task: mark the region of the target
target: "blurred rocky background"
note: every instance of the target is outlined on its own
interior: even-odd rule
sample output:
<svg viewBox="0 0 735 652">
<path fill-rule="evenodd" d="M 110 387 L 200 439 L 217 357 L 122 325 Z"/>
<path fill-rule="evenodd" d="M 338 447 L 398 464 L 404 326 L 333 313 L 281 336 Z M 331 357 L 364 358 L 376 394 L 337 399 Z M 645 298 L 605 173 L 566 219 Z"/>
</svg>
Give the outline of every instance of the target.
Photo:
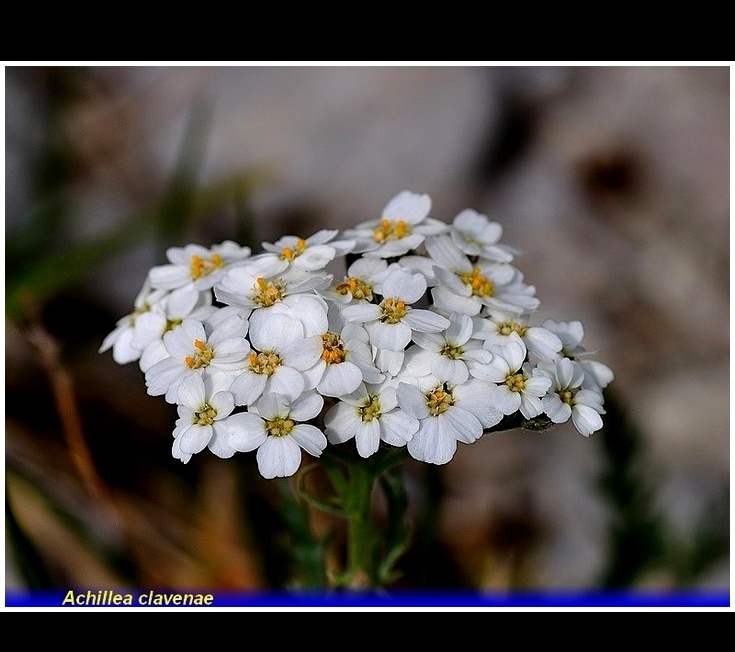
<svg viewBox="0 0 735 652">
<path fill-rule="evenodd" d="M 591 589 L 727 590 L 729 586 L 729 178 L 730 71 L 728 66 L 351 67 L 267 66 L 18 67 L 5 68 L 6 310 L 6 588 L 208 587 L 242 590 L 276 588 L 290 582 L 296 531 L 339 532 L 339 523 L 303 512 L 287 484 L 261 480 L 248 454 L 221 461 L 205 451 L 185 466 L 169 456 L 175 409 L 148 395 L 136 364 L 119 366 L 96 349 L 119 317 L 129 313 L 149 267 L 164 262 L 166 247 L 231 239 L 254 247 L 287 234 L 308 235 L 321 228 L 344 228 L 377 216 L 389 198 L 406 189 L 431 195 L 434 217 L 450 222 L 463 208 L 474 208 L 504 225 L 504 242 L 523 250 L 516 262 L 542 302 L 535 319 L 582 320 L 586 347 L 616 372 L 606 397 L 606 429 L 586 439 L 566 424 L 542 433 L 517 431 L 483 437 L 441 468 L 408 463 L 404 469 L 419 537 L 401 564 L 401 586 L 422 589 Z"/>
</svg>

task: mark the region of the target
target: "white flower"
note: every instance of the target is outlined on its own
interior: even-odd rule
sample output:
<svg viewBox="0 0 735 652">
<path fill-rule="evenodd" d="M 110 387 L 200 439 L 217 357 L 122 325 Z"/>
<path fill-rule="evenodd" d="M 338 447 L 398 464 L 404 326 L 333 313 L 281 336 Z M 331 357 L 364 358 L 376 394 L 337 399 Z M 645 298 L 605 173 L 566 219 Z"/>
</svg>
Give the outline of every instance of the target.
<svg viewBox="0 0 735 652">
<path fill-rule="evenodd" d="M 316 365 L 306 371 L 305 375 L 309 380 L 309 386 L 314 387 L 322 396 L 340 397 L 355 391 L 362 382 L 379 383 L 385 378 L 374 365 L 370 345 L 357 336 L 360 330 L 368 337 L 364 330 L 349 323 L 342 332 L 328 331 L 321 335 L 322 349 L 321 356 Z"/>
<path fill-rule="evenodd" d="M 287 315 L 280 313 L 269 314 L 268 327 L 250 332 L 250 340 L 254 350 L 250 351 L 238 377 L 233 381 L 231 390 L 235 396 L 237 405 L 251 405 L 264 394 L 277 393 L 281 395 L 287 400 L 295 400 L 305 391 L 307 383 L 303 372 L 315 366 L 322 354 L 322 341 L 319 336 L 303 337 L 301 333 L 293 329 L 294 321 Z"/>
<path fill-rule="evenodd" d="M 139 317 L 136 323 L 136 331 L 132 342 L 134 346 L 142 351 L 139 364 L 140 369 L 145 373 L 156 363 L 169 356 L 162 339 L 166 333 L 180 326 L 185 318 L 193 318 L 201 321 L 218 310 L 212 306 L 212 297 L 211 292 L 198 292 L 188 285 L 169 292 L 150 310 Z"/>
<path fill-rule="evenodd" d="M 383 281 L 381 290 L 384 298 L 380 304 L 363 303 L 346 306 L 342 312 L 345 319 L 363 324 L 370 337 L 371 344 L 378 349 L 385 349 L 396 352 L 403 351 L 411 340 L 413 331 L 426 332 L 438 332 L 450 326 L 448 319 L 430 310 L 412 308 L 411 306 L 423 296 L 427 287 L 425 278 L 420 274 L 402 268 L 398 268 L 391 271 Z"/>
<path fill-rule="evenodd" d="M 348 267 L 346 276 L 323 293 L 326 298 L 339 304 L 345 304 L 363 301 L 371 302 L 373 298 L 373 289 L 376 284 L 382 281 L 387 273 L 388 265 L 387 261 L 379 258 L 372 258 L 360 257 Z"/>
<path fill-rule="evenodd" d="M 395 388 L 385 386 L 367 385 L 362 382 L 356 391 L 341 397 L 341 401 L 332 407 L 325 415 L 325 433 L 330 443 L 339 444 L 354 438 L 357 450 L 361 457 L 366 458 L 377 452 L 381 441 L 394 446 L 404 446 L 419 428 L 419 421 L 399 408 Z"/>
<path fill-rule="evenodd" d="M 543 409 L 552 421 L 557 424 L 565 422 L 571 417 L 574 426 L 581 435 L 588 436 L 602 428 L 603 423 L 600 415 L 605 414 L 603 407 L 603 395 L 598 391 L 580 388 L 586 374 L 580 363 L 573 361 L 568 358 L 558 358 L 552 368 L 542 370 L 548 374 L 552 382 L 549 393 L 542 398 Z"/>
<path fill-rule="evenodd" d="M 473 379 L 461 385 L 452 386 L 435 378 L 427 377 L 414 384 L 399 382 L 397 390 L 398 403 L 408 415 L 419 419 L 419 428 L 407 444 L 407 450 L 414 459 L 434 464 L 445 464 L 452 459 L 456 451 L 458 441 L 469 444 L 477 440 L 486 429 L 498 424 L 503 416 L 495 404 L 496 385 Z"/>
<path fill-rule="evenodd" d="M 493 355 L 491 363 L 477 370 L 476 375 L 486 381 L 498 383 L 497 404 L 502 413 L 509 416 L 520 410 L 521 414 L 528 419 L 538 416 L 543 410 L 541 400 L 551 386 L 551 379 L 529 364 L 524 364 L 526 357 L 526 349 L 518 334 L 514 333 L 509 338 L 509 342 L 502 346 L 495 346 L 490 349 Z"/>
<path fill-rule="evenodd" d="M 244 335 L 248 324 L 237 315 L 232 315 L 208 335 L 202 322 L 194 319 L 185 319 L 179 328 L 164 334 L 164 345 L 170 357 L 163 359 L 155 364 L 146 372 L 145 376 L 148 393 L 153 396 L 164 394 L 166 402 L 175 403 L 179 386 L 188 375 L 214 372 L 223 373 L 232 379 L 238 374 L 250 352 L 250 346 Z"/>
<path fill-rule="evenodd" d="M 234 407 L 234 398 L 228 390 L 229 380 L 223 376 L 205 378 L 194 374 L 185 378 L 179 387 L 177 392 L 178 406 L 178 418 L 173 432 L 174 440 L 172 451 L 173 457 L 187 463 L 193 455 L 208 447 L 219 458 L 229 458 L 236 452 L 226 443 L 229 435 L 226 425 Z"/>
<path fill-rule="evenodd" d="M 475 328 L 474 337 L 484 340 L 487 347 L 496 346 L 502 346 L 513 339 L 510 334 L 515 333 L 520 337 L 530 354 L 543 361 L 552 361 L 557 357 L 562 348 L 562 343 L 559 337 L 544 327 L 529 326 L 526 316 L 512 314 L 495 311 L 483 317 L 477 317 L 473 319 Z"/>
<path fill-rule="evenodd" d="M 444 379 L 453 385 L 458 385 L 467 381 L 474 368 L 489 363 L 493 355 L 484 349 L 481 341 L 471 339 L 473 332 L 472 319 L 467 315 L 452 313 L 449 317 L 450 325 L 442 333 L 414 333 L 413 340 L 418 346 L 412 347 L 407 351 L 405 364 L 407 372 L 416 376 L 433 375 Z"/>
<path fill-rule="evenodd" d="M 226 241 L 208 248 L 194 244 L 182 248 L 172 247 L 167 250 L 167 254 L 170 264 L 153 267 L 148 274 L 152 287 L 172 290 L 180 287 L 189 286 L 198 291 L 209 289 L 218 281 L 229 267 L 246 259 L 250 256 L 251 250 L 247 247 L 242 247 L 231 241 Z"/>
<path fill-rule="evenodd" d="M 546 319 L 541 325 L 558 336 L 562 343 L 561 355 L 574 360 L 578 359 L 585 372 L 584 387 L 595 390 L 603 390 L 614 378 L 614 374 L 608 366 L 598 361 L 584 359 L 594 353 L 586 349 L 582 344 L 584 337 L 584 326 L 579 320 L 567 321 L 556 321 L 552 319 Z"/>
<path fill-rule="evenodd" d="M 423 243 L 426 236 L 446 231 L 447 225 L 428 216 L 431 209 L 431 199 L 427 194 L 420 195 L 407 191 L 403 191 L 390 200 L 383 210 L 381 218 L 360 223 L 356 228 L 345 231 L 344 236 L 355 241 L 354 253 L 363 253 L 367 256 L 374 256 L 385 258 L 400 256 L 418 247 Z"/>
<path fill-rule="evenodd" d="M 302 458 L 302 449 L 314 457 L 319 457 L 327 444 L 327 439 L 319 429 L 312 425 L 303 422 L 312 419 L 318 415 L 323 406 L 323 398 L 315 393 L 306 393 L 290 404 L 282 395 L 270 394 L 262 397 L 248 412 L 235 414 L 228 421 L 230 432 L 228 440 L 229 446 L 238 451 L 247 452 L 257 449 L 256 457 L 259 471 L 266 479 L 292 476 L 299 468 Z"/>
<path fill-rule="evenodd" d="M 459 312 L 473 316 L 479 314 L 483 307 L 518 314 L 536 309 L 540 303 L 535 296 L 535 287 L 524 284 L 521 272 L 511 265 L 480 260 L 474 263 L 456 247 L 448 235 L 427 238 L 426 248 L 430 256 L 436 263 L 434 270 L 439 284 L 431 290 L 435 308 L 444 313 Z"/>
<path fill-rule="evenodd" d="M 502 226 L 498 223 L 490 220 L 484 215 L 472 209 L 465 209 L 456 216 L 450 228 L 450 237 L 457 247 L 468 256 L 481 257 L 492 261 L 508 263 L 512 261 L 515 250 L 503 244 L 498 244 L 503 232 Z"/>
<path fill-rule="evenodd" d="M 106 336 L 98 350 L 100 354 L 112 348 L 112 356 L 114 361 L 119 364 L 125 364 L 138 360 L 142 353 L 142 348 L 134 343 L 136 334 L 140 327 L 140 318 L 155 308 L 168 293 L 163 290 L 152 290 L 147 278 L 142 288 L 134 301 L 134 311 L 118 320 L 115 329 Z"/>
<path fill-rule="evenodd" d="M 260 254 L 256 258 L 270 261 L 269 275 L 275 275 L 283 273 L 291 266 L 302 271 L 318 271 L 323 269 L 338 256 L 343 256 L 351 251 L 355 243 L 348 240 L 333 241 L 338 234 L 338 230 L 321 230 L 305 239 L 294 236 L 284 236 L 273 244 L 265 242 L 261 244 L 266 253 Z"/>
<path fill-rule="evenodd" d="M 331 274 L 318 272 L 308 273 L 292 268 L 279 275 L 267 275 L 272 262 L 266 259 L 256 259 L 246 266 L 234 268 L 228 271 L 214 288 L 215 297 L 225 304 L 239 306 L 248 311 L 253 311 L 250 315 L 250 330 L 251 334 L 267 326 L 268 315 L 274 312 L 287 312 L 294 319 L 301 322 L 303 335 L 313 335 L 323 332 L 327 326 L 327 302 L 320 296 L 313 294 L 313 290 L 328 286 L 332 278 Z"/>
</svg>

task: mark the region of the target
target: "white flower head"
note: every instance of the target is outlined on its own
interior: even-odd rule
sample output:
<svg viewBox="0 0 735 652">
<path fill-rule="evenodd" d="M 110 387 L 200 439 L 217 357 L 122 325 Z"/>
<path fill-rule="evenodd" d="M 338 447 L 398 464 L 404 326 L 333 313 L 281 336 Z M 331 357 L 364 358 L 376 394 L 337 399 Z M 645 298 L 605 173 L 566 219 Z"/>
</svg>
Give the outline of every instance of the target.
<svg viewBox="0 0 735 652">
<path fill-rule="evenodd" d="M 439 333 L 414 333 L 413 339 L 417 346 L 412 347 L 407 351 L 405 365 L 408 373 L 418 376 L 432 374 L 454 385 L 459 385 L 468 380 L 474 368 L 489 363 L 493 355 L 484 348 L 481 340 L 473 339 L 473 320 L 467 315 L 451 312 L 447 329 Z"/>
<path fill-rule="evenodd" d="M 385 259 L 360 257 L 348 267 L 346 276 L 323 293 L 326 298 L 338 304 L 348 304 L 353 302 L 372 301 L 374 294 L 373 290 L 375 285 L 383 280 L 388 271 L 388 263 Z"/>
<path fill-rule="evenodd" d="M 345 307 L 342 312 L 345 319 L 363 324 L 370 337 L 371 344 L 378 349 L 400 352 L 410 343 L 413 331 L 424 332 L 439 332 L 449 326 L 448 319 L 430 310 L 412 308 L 411 306 L 424 296 L 427 286 L 425 278 L 420 274 L 401 268 L 395 268 L 387 275 L 381 285 L 381 293 L 384 297 L 380 304 L 362 303 Z"/>
<path fill-rule="evenodd" d="M 333 240 L 339 234 L 338 230 L 321 230 L 306 239 L 291 235 L 282 237 L 274 243 L 263 242 L 262 246 L 266 253 L 260 254 L 256 258 L 271 261 L 270 275 L 281 274 L 291 267 L 308 272 L 323 270 L 335 257 L 347 255 L 354 247 L 355 243 L 349 240 Z"/>
<path fill-rule="evenodd" d="M 367 333 L 353 324 L 347 324 L 341 332 L 330 330 L 320 336 L 322 347 L 321 357 L 313 367 L 306 371 L 306 376 L 309 380 L 309 386 L 315 388 L 322 396 L 340 397 L 355 391 L 361 383 L 380 383 L 384 378 L 373 362 L 370 344 L 359 336 L 360 330 L 367 338 Z"/>
<path fill-rule="evenodd" d="M 542 398 L 543 410 L 554 423 L 564 423 L 571 418 L 574 426 L 581 435 L 588 436 L 602 428 L 603 423 L 600 415 L 605 414 L 603 407 L 603 397 L 601 392 L 582 388 L 585 372 L 581 364 L 568 358 L 558 358 L 553 365 L 543 369 L 551 379 L 551 387 L 548 394 Z"/>
<path fill-rule="evenodd" d="M 247 322 L 234 314 L 208 334 L 203 323 L 197 320 L 188 318 L 183 321 L 180 327 L 168 332 L 164 336 L 164 344 L 169 356 L 150 367 L 145 375 L 148 394 L 153 396 L 164 395 L 167 402 L 175 404 L 179 387 L 190 374 L 208 375 L 214 373 L 221 373 L 229 376 L 231 381 L 238 374 L 250 352 L 250 346 L 245 336 Z"/>
<path fill-rule="evenodd" d="M 141 327 L 140 317 L 157 308 L 169 292 L 162 290 L 153 290 L 147 277 L 134 302 L 134 311 L 118 320 L 114 329 L 104 339 L 98 350 L 99 354 L 111 349 L 113 360 L 119 364 L 125 364 L 138 360 L 141 356 L 143 347 L 136 345 L 136 336 Z"/>
<path fill-rule="evenodd" d="M 390 258 L 402 255 L 419 247 L 427 236 L 446 231 L 449 227 L 441 221 L 428 217 L 432 203 L 428 195 L 403 191 L 390 200 L 383 210 L 381 218 L 360 223 L 356 228 L 345 231 L 345 236 L 355 241 L 354 253 L 363 253 L 367 256 L 374 256 L 382 258 Z"/>
<path fill-rule="evenodd" d="M 152 287 L 172 290 L 180 287 L 189 286 L 198 291 L 210 289 L 222 276 L 227 269 L 234 265 L 239 264 L 250 256 L 251 250 L 247 247 L 242 247 L 231 241 L 225 241 L 209 248 L 194 244 L 182 248 L 174 247 L 167 249 L 167 257 L 171 263 L 154 267 L 149 271 L 149 277 Z"/>
<path fill-rule="evenodd" d="M 468 256 L 481 257 L 491 261 L 508 263 L 512 261 L 516 250 L 504 244 L 499 244 L 503 231 L 502 226 L 497 222 L 491 221 L 484 215 L 472 209 L 465 209 L 456 216 L 451 225 L 449 235 L 456 246 Z"/>
<path fill-rule="evenodd" d="M 415 384 L 404 382 L 399 383 L 397 390 L 398 403 L 408 415 L 419 419 L 419 428 L 407 444 L 407 450 L 414 459 L 434 464 L 446 464 L 452 459 L 457 449 L 457 442 L 472 443 L 482 435 L 485 429 L 498 424 L 504 416 L 496 406 L 497 386 L 473 378 L 461 385 L 454 386 L 439 379 L 426 377 Z"/>
<path fill-rule="evenodd" d="M 481 260 L 473 262 L 454 244 L 448 235 L 428 238 L 425 247 L 436 264 L 434 268 L 438 283 L 432 290 L 432 296 L 436 309 L 443 313 L 460 312 L 474 317 L 484 308 L 493 309 L 518 314 L 536 309 L 540 302 L 535 296 L 535 287 L 525 284 L 521 272 L 510 264 L 485 261 Z"/>
<path fill-rule="evenodd" d="M 229 446 L 237 451 L 247 452 L 257 450 L 256 456 L 258 468 L 262 476 L 268 479 L 291 476 L 297 472 L 302 460 L 302 449 L 314 457 L 319 457 L 327 445 L 327 438 L 318 428 L 305 422 L 311 420 L 319 414 L 323 406 L 323 398 L 315 392 L 304 394 L 291 403 L 279 394 L 269 394 L 263 397 L 247 412 L 235 414 L 227 421 L 230 432 L 228 439 Z"/>
<path fill-rule="evenodd" d="M 541 361 L 551 361 L 558 357 L 562 347 L 562 343 L 558 336 L 544 327 L 530 326 L 526 315 L 517 315 L 500 311 L 490 311 L 486 316 L 476 317 L 472 320 L 475 328 L 474 337 L 485 341 L 485 347 L 502 346 L 509 341 L 514 341 L 513 333 L 517 334 L 523 342 L 529 354 Z"/>
<path fill-rule="evenodd" d="M 556 321 L 552 319 L 546 319 L 542 324 L 542 326 L 559 337 L 562 343 L 562 348 L 559 355 L 579 361 L 585 372 L 584 387 L 595 390 L 603 390 L 614 378 L 614 374 L 608 366 L 598 361 L 587 359 L 591 355 L 595 353 L 586 349 L 582 344 L 584 337 L 584 326 L 579 320 L 565 321 Z"/>
<path fill-rule="evenodd" d="M 143 373 L 147 372 L 153 365 L 168 356 L 163 340 L 165 334 L 179 327 L 185 318 L 190 318 L 202 321 L 214 313 L 219 312 L 212 304 L 212 296 L 210 291 L 200 292 L 195 290 L 190 286 L 185 286 L 169 292 L 150 310 L 144 313 L 138 318 L 132 344 L 142 351 L 139 363 L 139 367 Z"/>
<path fill-rule="evenodd" d="M 525 363 L 527 351 L 520 337 L 515 332 L 505 345 L 491 347 L 492 361 L 487 365 L 477 370 L 477 376 L 487 381 L 497 383 L 499 390 L 497 394 L 498 407 L 504 415 L 511 415 L 518 411 L 528 419 L 538 416 L 543 410 L 541 400 L 552 384 L 549 377 L 541 373 L 539 369 L 528 363 Z"/>
<path fill-rule="evenodd" d="M 231 391 L 235 396 L 237 405 L 251 405 L 265 394 L 276 393 L 291 401 L 297 399 L 307 387 L 307 379 L 304 372 L 314 366 L 322 356 L 322 342 L 319 336 L 304 337 L 296 322 L 288 315 L 276 312 L 269 315 L 267 327 L 251 330 L 250 339 L 253 347 L 232 384 Z"/>
<path fill-rule="evenodd" d="M 404 446 L 419 428 L 419 423 L 416 418 L 409 415 L 399 407 L 395 389 L 387 386 L 369 385 L 362 383 L 355 391 L 342 397 L 340 402 L 331 407 L 325 416 L 325 433 L 330 443 L 339 444 L 354 439 L 360 457 L 366 458 L 377 452 L 381 441 L 396 447 Z"/>
<path fill-rule="evenodd" d="M 172 453 L 175 458 L 187 463 L 193 455 L 207 448 L 220 458 L 229 458 L 236 452 L 227 443 L 229 433 L 226 423 L 234 408 L 234 398 L 228 390 L 230 381 L 224 376 L 211 376 L 207 378 L 194 374 L 186 377 L 179 386 L 177 394 L 178 408 L 178 417 L 173 434 L 174 438 Z"/>
</svg>

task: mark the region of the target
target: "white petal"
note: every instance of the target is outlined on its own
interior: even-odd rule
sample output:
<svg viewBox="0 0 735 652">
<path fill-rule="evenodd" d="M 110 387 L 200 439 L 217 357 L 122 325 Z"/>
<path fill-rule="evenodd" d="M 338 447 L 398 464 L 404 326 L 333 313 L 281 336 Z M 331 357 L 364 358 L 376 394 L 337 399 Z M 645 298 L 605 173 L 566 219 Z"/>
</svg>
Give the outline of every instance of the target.
<svg viewBox="0 0 735 652">
<path fill-rule="evenodd" d="M 174 289 L 184 285 L 192 280 L 190 267 L 182 265 L 163 265 L 153 267 L 149 272 L 148 276 L 152 287 L 163 289 Z"/>
<path fill-rule="evenodd" d="M 418 309 L 411 309 L 404 317 L 402 322 L 406 324 L 411 328 L 417 331 L 428 332 L 438 332 L 442 331 L 448 327 L 450 323 L 448 319 L 430 310 Z"/>
<path fill-rule="evenodd" d="M 337 403 L 325 414 L 325 433 L 330 443 L 336 444 L 343 443 L 353 438 L 362 426 L 357 407 L 346 403 Z"/>
<path fill-rule="evenodd" d="M 288 477 L 293 475 L 299 468 L 302 456 L 301 449 L 295 440 L 288 436 L 280 437 L 269 436 L 257 450 L 256 457 L 259 471 L 264 478 L 271 479 L 277 477 Z"/>
<path fill-rule="evenodd" d="M 454 360 L 442 355 L 434 358 L 430 372 L 438 378 L 440 378 L 453 385 L 459 385 L 465 382 L 469 377 L 469 373 L 467 365 L 461 360 Z"/>
<path fill-rule="evenodd" d="M 386 349 L 390 351 L 401 351 L 408 345 L 411 340 L 411 329 L 406 325 L 401 322 L 393 324 L 376 321 L 367 325 L 368 331 L 370 335 L 372 345 L 380 349 Z"/>
<path fill-rule="evenodd" d="M 179 447 L 182 453 L 192 455 L 204 450 L 211 439 L 213 434 L 213 430 L 211 425 L 193 425 L 183 432 L 179 438 L 180 442 Z"/>
<path fill-rule="evenodd" d="M 429 409 L 427 403 L 426 398 L 417 387 L 404 383 L 400 383 L 397 388 L 396 392 L 399 405 L 404 410 L 410 415 L 418 419 L 426 419 L 429 415 Z"/>
<path fill-rule="evenodd" d="M 322 378 L 317 387 L 318 391 L 324 396 L 337 397 L 350 393 L 359 387 L 363 380 L 363 375 L 360 369 L 355 365 L 346 361 L 341 363 L 327 365 L 326 369 Z"/>
<path fill-rule="evenodd" d="M 282 355 L 285 364 L 300 371 L 304 371 L 313 367 L 320 360 L 323 350 L 323 342 L 320 335 L 296 339 L 282 348 Z"/>
<path fill-rule="evenodd" d="M 291 401 L 296 399 L 303 393 L 305 385 L 305 380 L 303 375 L 298 371 L 290 367 L 283 366 L 279 366 L 269 378 L 264 391 L 269 392 L 275 392 L 282 395 L 286 400 Z"/>
<path fill-rule="evenodd" d="M 362 323 L 371 322 L 379 319 L 382 313 L 380 308 L 378 305 L 366 303 L 363 302 L 347 306 L 341 311 L 345 321 Z"/>
<path fill-rule="evenodd" d="M 219 458 L 226 459 L 232 457 L 236 452 L 228 443 L 229 435 L 229 431 L 223 422 L 215 422 L 213 425 L 213 434 L 208 444 L 208 449 Z"/>
<path fill-rule="evenodd" d="M 465 314 L 472 316 L 477 315 L 480 311 L 482 307 L 482 303 L 475 296 L 462 296 L 449 290 L 442 286 L 433 287 L 431 294 L 433 299 L 434 307 L 448 314 L 453 312 Z"/>
<path fill-rule="evenodd" d="M 256 414 L 246 412 L 232 415 L 224 422 L 228 432 L 230 433 L 227 442 L 228 446 L 237 451 L 246 452 L 254 450 L 263 444 L 267 437 L 264 420 Z"/>
<path fill-rule="evenodd" d="M 366 422 L 362 422 L 362 427 L 358 431 L 355 436 L 356 447 L 359 455 L 364 458 L 367 458 L 378 451 L 381 438 L 381 431 L 379 419 L 373 419 Z"/>
<path fill-rule="evenodd" d="M 407 450 L 414 459 L 434 464 L 444 464 L 449 462 L 456 452 L 457 442 L 456 438 L 443 432 L 439 426 L 437 418 L 429 417 L 422 421 L 418 430 L 407 444 Z"/>
<path fill-rule="evenodd" d="M 232 413 L 234 406 L 234 398 L 231 392 L 227 391 L 221 391 L 213 395 L 209 402 L 211 406 L 217 413 L 216 419 L 220 420 L 225 418 Z M 181 393 L 181 387 L 178 392 Z"/>
<path fill-rule="evenodd" d="M 483 427 L 479 420 L 476 416 L 467 410 L 455 405 L 450 407 L 443 413 L 436 418 L 440 421 L 446 421 L 449 425 L 445 428 L 458 440 L 468 444 L 473 442 L 483 434 Z"/>
<path fill-rule="evenodd" d="M 425 194 L 418 194 L 407 191 L 402 191 L 390 200 L 382 212 L 382 218 L 387 219 L 392 221 L 403 220 L 411 224 L 416 224 L 425 218 L 430 212 L 432 203 L 429 195 Z"/>
<path fill-rule="evenodd" d="M 317 416 L 322 409 L 324 404 L 324 398 L 315 392 L 308 392 L 303 394 L 291 403 L 290 408 L 290 414 L 292 418 L 298 421 L 306 421 Z"/>
<path fill-rule="evenodd" d="M 596 411 L 590 407 L 583 405 L 575 405 L 572 411 L 572 420 L 575 427 L 583 436 L 588 436 L 602 428 L 603 424 L 602 419 Z"/>
<path fill-rule="evenodd" d="M 391 297 L 404 300 L 406 304 L 413 304 L 423 295 L 427 288 L 427 284 L 426 280 L 422 274 L 413 272 L 404 268 L 398 268 L 387 275 L 382 284 L 382 293 L 386 298 Z"/>
<path fill-rule="evenodd" d="M 496 406 L 503 414 L 508 415 L 514 414 L 521 407 L 521 397 L 520 393 L 510 391 L 505 385 L 499 386 L 499 390 L 495 393 Z"/>
<path fill-rule="evenodd" d="M 315 457 L 319 457 L 327 445 L 327 440 L 323 432 L 314 426 L 302 423 L 295 425 L 290 434 L 290 435 L 306 452 Z"/>
<path fill-rule="evenodd" d="M 230 389 L 235 398 L 236 405 L 252 405 L 262 394 L 268 378 L 265 374 L 259 374 L 246 370 L 232 382 Z"/>
<path fill-rule="evenodd" d="M 280 348 L 284 347 L 290 342 L 302 338 L 304 333 L 303 324 L 295 317 L 274 306 L 274 309 L 256 309 L 251 316 L 249 328 L 249 337 L 253 347 L 259 351 L 269 350 L 274 347 Z"/>
<path fill-rule="evenodd" d="M 392 376 L 396 376 L 400 373 L 404 358 L 404 351 L 392 351 L 385 349 L 376 349 L 375 359 L 376 365 L 380 371 L 386 372 Z"/>
<path fill-rule="evenodd" d="M 465 344 L 471 337 L 473 330 L 473 322 L 471 317 L 466 314 L 456 314 L 451 316 L 449 326 L 446 327 L 445 337 L 447 342 L 454 346 L 460 346 Z"/>
<path fill-rule="evenodd" d="M 521 398 L 520 412 L 524 416 L 529 419 L 539 415 L 543 412 L 543 406 L 540 398 L 530 395 L 525 392 L 520 394 Z"/>
<path fill-rule="evenodd" d="M 500 391 L 497 385 L 477 380 L 471 380 L 466 383 L 455 388 L 453 393 L 456 399 L 456 404 L 474 414 L 485 428 L 490 428 L 498 424 L 504 418 L 499 406 L 497 398 Z"/>
<path fill-rule="evenodd" d="M 557 394 L 552 393 L 542 397 L 542 404 L 544 413 L 548 415 L 552 422 L 558 424 L 568 421 L 572 413 L 571 407 L 566 403 L 561 400 Z"/>
<path fill-rule="evenodd" d="M 419 421 L 402 410 L 393 410 L 380 416 L 380 423 L 382 431 L 382 439 L 387 443 L 396 446 L 403 446 L 412 438 L 419 428 Z"/>
</svg>

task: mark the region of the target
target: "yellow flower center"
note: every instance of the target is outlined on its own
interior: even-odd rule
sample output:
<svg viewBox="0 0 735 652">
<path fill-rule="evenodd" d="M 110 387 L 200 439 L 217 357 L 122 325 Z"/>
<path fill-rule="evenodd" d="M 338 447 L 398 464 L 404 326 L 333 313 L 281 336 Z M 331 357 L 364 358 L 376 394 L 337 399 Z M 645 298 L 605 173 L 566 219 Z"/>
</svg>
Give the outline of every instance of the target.
<svg viewBox="0 0 735 652">
<path fill-rule="evenodd" d="M 262 277 L 258 277 L 254 286 L 255 294 L 253 298 L 254 302 L 263 307 L 269 307 L 282 300 L 284 296 L 285 285 L 280 280 L 273 282 L 267 281 Z"/>
<path fill-rule="evenodd" d="M 275 371 L 282 363 L 281 357 L 273 351 L 265 351 L 256 354 L 252 351 L 249 355 L 249 367 L 254 373 L 272 375 Z"/>
<path fill-rule="evenodd" d="M 522 373 L 517 373 L 506 376 L 505 384 L 509 387 L 510 391 L 519 393 L 523 391 L 525 388 L 527 378 L 528 378 L 526 374 Z"/>
<path fill-rule="evenodd" d="M 384 323 L 396 324 L 401 321 L 404 316 L 409 312 L 403 300 L 390 297 L 381 302 L 382 315 L 379 320 Z"/>
<path fill-rule="evenodd" d="M 501 335 L 505 336 L 509 336 L 512 332 L 516 332 L 519 336 L 524 337 L 526 334 L 527 326 L 523 324 L 518 322 L 506 321 L 499 325 L 498 331 Z"/>
<path fill-rule="evenodd" d="M 131 314 L 129 318 L 129 322 L 130 326 L 134 326 L 138 316 L 139 316 L 151 310 L 151 306 L 146 302 L 139 307 L 134 310 Z"/>
<path fill-rule="evenodd" d="M 358 408 L 359 413 L 362 421 L 367 422 L 379 417 L 381 413 L 379 397 L 378 395 L 369 395 L 366 402 L 362 407 Z"/>
<path fill-rule="evenodd" d="M 493 283 L 481 274 L 480 268 L 474 267 L 472 271 L 468 271 L 460 272 L 459 276 L 464 283 L 470 287 L 473 296 L 486 297 L 494 295 L 494 287 Z"/>
<path fill-rule="evenodd" d="M 172 330 L 178 326 L 182 323 L 182 319 L 167 319 L 164 331 L 164 333 Z"/>
<path fill-rule="evenodd" d="M 266 421 L 266 429 L 268 433 L 276 437 L 285 436 L 291 433 L 292 430 L 296 424 L 293 420 L 287 417 L 280 417 L 280 416 Z"/>
<path fill-rule="evenodd" d="M 354 277 L 349 277 L 337 285 L 335 291 L 343 295 L 351 294 L 354 299 L 364 299 L 371 301 L 373 297 L 372 284 L 369 283 L 360 278 Z"/>
<path fill-rule="evenodd" d="M 447 343 L 444 345 L 440 351 L 440 354 L 454 360 L 461 358 L 464 352 L 463 348 L 459 346 L 454 346 Z"/>
<path fill-rule="evenodd" d="M 344 348 L 344 343 L 336 333 L 328 332 L 321 336 L 323 341 L 322 359 L 328 364 L 337 364 L 345 361 L 347 352 Z"/>
<path fill-rule="evenodd" d="M 431 416 L 437 416 L 441 414 L 454 404 L 454 398 L 452 393 L 445 383 L 426 394 L 427 399 L 427 403 Z"/>
<path fill-rule="evenodd" d="M 204 258 L 197 255 L 192 255 L 190 265 L 192 278 L 196 280 L 202 277 L 206 277 L 216 269 L 224 266 L 224 262 L 219 254 L 213 254 L 211 258 Z"/>
<path fill-rule="evenodd" d="M 288 247 L 288 246 L 283 248 L 281 254 L 281 258 L 290 261 L 302 254 L 307 247 L 306 241 L 302 239 L 298 239 L 296 244 L 294 248 Z"/>
<path fill-rule="evenodd" d="M 411 226 L 403 220 L 393 221 L 382 219 L 380 226 L 373 231 L 373 238 L 378 243 L 382 243 L 403 238 L 411 233 Z"/>
<path fill-rule="evenodd" d="M 205 425 L 210 425 L 214 422 L 217 415 L 217 411 L 213 407 L 208 404 L 203 405 L 199 411 L 194 413 L 193 418 L 193 424 L 202 426 Z"/>
<path fill-rule="evenodd" d="M 197 369 L 205 367 L 209 365 L 214 356 L 214 350 L 201 340 L 195 339 L 194 344 L 196 350 L 192 356 L 187 356 L 185 359 L 186 364 L 193 369 Z"/>
<path fill-rule="evenodd" d="M 558 395 L 561 401 L 571 406 L 574 404 L 574 395 L 575 393 L 568 389 L 558 392 Z"/>
</svg>

